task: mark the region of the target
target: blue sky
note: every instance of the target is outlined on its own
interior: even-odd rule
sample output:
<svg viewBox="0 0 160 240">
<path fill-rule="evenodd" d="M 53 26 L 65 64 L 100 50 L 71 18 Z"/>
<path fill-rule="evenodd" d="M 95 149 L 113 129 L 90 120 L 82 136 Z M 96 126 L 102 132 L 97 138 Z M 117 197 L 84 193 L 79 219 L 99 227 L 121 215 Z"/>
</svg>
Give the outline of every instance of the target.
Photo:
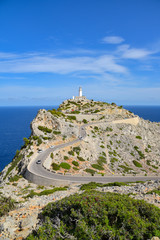
<svg viewBox="0 0 160 240">
<path fill-rule="evenodd" d="M 115 102 L 120 105 L 160 105 L 160 0 L 154 0 L 78 0 L 0 0 L 0 106 L 37 105 L 56 105 L 60 103 L 64 100 L 78 94 L 78 87 L 82 86 L 83 90 L 83 94 L 92 99 L 110 102 Z"/>
</svg>

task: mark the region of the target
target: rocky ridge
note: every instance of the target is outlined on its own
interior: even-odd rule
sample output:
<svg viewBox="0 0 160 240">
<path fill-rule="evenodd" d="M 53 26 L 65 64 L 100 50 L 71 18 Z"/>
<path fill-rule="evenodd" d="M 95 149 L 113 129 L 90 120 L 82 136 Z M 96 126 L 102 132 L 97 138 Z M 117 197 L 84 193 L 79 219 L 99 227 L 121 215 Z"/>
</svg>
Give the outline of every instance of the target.
<svg viewBox="0 0 160 240">
<path fill-rule="evenodd" d="M 49 167 L 51 170 L 65 174 L 71 174 L 75 175 L 84 174 L 119 175 L 158 175 L 160 164 L 160 152 L 158 143 L 160 139 L 160 124 L 144 120 L 136 116 L 132 113 L 122 108 L 117 106 L 113 103 L 111 104 L 89 100 L 79 101 L 67 100 L 61 104 L 58 110 L 54 110 L 46 111 L 45 109 L 39 110 L 38 114 L 31 124 L 32 133 L 29 139 L 24 138 L 24 145 L 16 154 L 13 160 L 1 173 L 0 196 L 11 197 L 17 202 L 16 209 L 1 217 L 0 224 L 0 239 L 23 239 L 33 230 L 39 226 L 39 215 L 44 207 L 50 202 L 59 200 L 66 196 L 80 191 L 80 185 L 71 185 L 65 190 L 61 191 L 60 189 L 53 193 L 40 196 L 39 193 L 45 190 L 51 190 L 54 186 L 46 187 L 40 186 L 30 183 L 22 177 L 30 161 L 38 155 L 40 150 L 44 150 L 52 145 L 57 145 L 62 143 L 69 142 L 79 137 L 79 126 L 86 124 L 85 127 L 87 135 L 82 141 L 72 146 L 57 150 L 48 157 L 52 163 Z M 160 207 L 160 198 L 159 194 L 155 193 L 148 194 L 149 191 L 160 188 L 160 181 L 149 181 L 145 183 L 137 183 L 126 186 L 116 186 L 97 188 L 98 191 L 109 192 L 116 192 L 122 194 L 128 194 L 134 198 L 141 199 Z M 33 197 L 28 197 L 34 193 Z M 131 121 L 127 122 L 129 118 Z"/>
<path fill-rule="evenodd" d="M 1 178 L 2 182 L 17 174 L 24 175 L 29 162 L 37 156 L 39 151 L 44 150 L 52 145 L 57 145 L 63 143 L 69 142 L 79 137 L 79 127 L 84 125 L 87 135 L 83 141 L 56 151 L 48 159 L 52 164 L 48 166 L 49 169 L 60 173 L 79 174 L 99 174 L 103 175 L 118 174 L 123 175 L 130 174 L 134 175 L 138 174 L 143 175 L 155 175 L 159 173 L 160 161 L 160 151 L 158 143 L 160 139 L 160 124 L 147 121 L 142 119 L 120 106 L 120 107 L 113 103 L 111 104 L 86 99 L 81 101 L 65 100 L 56 111 L 55 109 L 47 111 L 45 109 L 39 110 L 38 114 L 31 124 L 32 133 L 29 139 L 24 138 L 24 145 L 16 155 L 12 162 L 2 171 Z"/>
</svg>

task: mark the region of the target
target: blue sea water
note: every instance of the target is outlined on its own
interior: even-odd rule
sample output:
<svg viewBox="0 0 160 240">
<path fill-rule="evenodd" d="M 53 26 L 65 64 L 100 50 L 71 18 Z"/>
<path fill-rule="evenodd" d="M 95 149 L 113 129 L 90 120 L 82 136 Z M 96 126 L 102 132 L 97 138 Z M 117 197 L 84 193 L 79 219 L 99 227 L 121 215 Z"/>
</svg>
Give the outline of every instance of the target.
<svg viewBox="0 0 160 240">
<path fill-rule="evenodd" d="M 23 143 L 23 138 L 25 137 L 29 137 L 31 133 L 30 126 L 31 121 L 35 118 L 39 109 L 51 109 L 56 107 L 54 106 L 33 106 L 31 107 L 0 107 L 0 171 L 10 162 L 11 162 L 14 156 L 17 149 L 20 149 L 24 142 Z"/>
<path fill-rule="evenodd" d="M 37 114 L 38 110 L 43 108 L 47 109 L 58 108 L 55 106 L 37 106 L 35 107 L 0 107 L 0 171 L 10 162 L 14 156 L 17 149 L 20 149 L 23 144 L 23 138 L 25 137 L 29 137 L 31 133 L 30 126 L 30 124 L 33 119 Z M 160 106 L 125 106 L 123 107 L 142 117 L 147 120 L 153 121 L 160 122 Z"/>
</svg>

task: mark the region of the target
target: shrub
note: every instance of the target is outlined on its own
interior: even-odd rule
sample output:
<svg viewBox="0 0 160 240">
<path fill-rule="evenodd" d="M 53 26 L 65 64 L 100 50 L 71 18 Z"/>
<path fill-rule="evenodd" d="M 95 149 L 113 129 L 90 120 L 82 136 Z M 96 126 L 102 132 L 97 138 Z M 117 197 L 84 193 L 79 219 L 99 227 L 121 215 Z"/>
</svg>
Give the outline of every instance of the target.
<svg viewBox="0 0 160 240">
<path fill-rule="evenodd" d="M 53 134 L 57 135 L 61 134 L 61 131 L 53 131 Z"/>
<path fill-rule="evenodd" d="M 58 169 L 59 171 L 60 167 L 58 164 L 54 163 L 52 163 L 52 166 L 53 170 L 57 171 Z"/>
<path fill-rule="evenodd" d="M 133 160 L 133 164 L 137 167 L 139 167 L 139 168 L 143 166 L 138 162 L 139 161 Z"/>
<path fill-rule="evenodd" d="M 72 168 L 76 171 L 80 170 L 76 167 L 74 167 Z"/>
<path fill-rule="evenodd" d="M 113 157 L 112 157 L 110 161 L 112 163 L 117 162 L 119 160 L 117 158 Z"/>
<path fill-rule="evenodd" d="M 51 159 L 53 159 L 53 151 L 50 155 Z"/>
<path fill-rule="evenodd" d="M 76 110 L 71 112 L 73 113 L 71 114 L 79 114 L 81 112 Z"/>
<path fill-rule="evenodd" d="M 84 161 L 86 160 L 82 157 L 77 156 L 77 159 L 80 161 Z"/>
<path fill-rule="evenodd" d="M 92 190 L 93 191 L 88 191 L 81 194 L 75 194 L 58 201 L 48 204 L 43 211 L 42 215 L 44 219 L 44 223 L 40 228 L 27 238 L 27 240 L 36 239 L 47 240 L 56 239 L 82 239 L 86 240 L 91 239 L 95 240 L 102 239 L 118 239 L 122 240 L 127 239 L 150 239 L 154 236 L 160 237 L 160 209 L 142 200 L 136 200 L 124 195 L 113 193 L 105 193 Z M 57 216 L 58 214 L 58 219 L 56 222 Z"/>
<path fill-rule="evenodd" d="M 104 145 L 100 145 L 101 148 L 105 148 Z"/>
<path fill-rule="evenodd" d="M 9 197 L 8 198 L 3 196 L 0 196 L 0 217 L 1 217 L 6 214 L 10 211 L 14 209 L 15 207 L 15 201 Z"/>
<path fill-rule="evenodd" d="M 87 124 L 89 122 L 85 119 L 84 119 L 81 121 L 85 124 Z"/>
<path fill-rule="evenodd" d="M 97 164 L 92 164 L 91 166 L 96 169 L 99 170 L 104 170 L 104 169 L 101 165 Z"/>
<path fill-rule="evenodd" d="M 149 153 L 149 149 L 147 148 L 145 148 L 145 152 Z"/>
<path fill-rule="evenodd" d="M 33 140 L 38 140 L 39 137 L 37 136 L 32 136 Z"/>
<path fill-rule="evenodd" d="M 64 162 L 63 161 L 60 165 L 60 167 L 64 169 L 68 169 L 68 171 L 71 167 L 68 163 Z"/>
<path fill-rule="evenodd" d="M 20 154 L 18 154 L 12 161 L 10 164 L 11 164 L 7 171 L 6 176 L 5 174 L 4 181 L 6 178 L 12 170 L 16 167 L 17 167 L 17 166 L 19 162 L 22 158 L 23 156 Z"/>
<path fill-rule="evenodd" d="M 76 120 L 76 116 L 72 116 L 71 114 L 71 116 L 67 116 L 68 120 Z"/>
<path fill-rule="evenodd" d="M 42 141 L 40 137 L 39 139 L 38 137 L 37 146 L 41 145 Z"/>
<path fill-rule="evenodd" d="M 56 188 L 44 190 L 39 193 L 34 192 L 34 190 L 31 190 L 29 194 L 23 198 L 30 198 L 28 197 L 33 198 L 35 196 L 39 196 L 48 195 L 52 194 L 57 191 L 63 191 L 67 190 L 67 187 L 54 187 Z"/>
<path fill-rule="evenodd" d="M 78 145 L 78 147 L 73 147 L 73 151 L 77 153 L 81 151 L 81 149 Z"/>
<path fill-rule="evenodd" d="M 109 132 L 113 131 L 113 129 L 109 127 L 108 128 L 107 126 L 106 131 L 111 131 Z"/>
<path fill-rule="evenodd" d="M 32 150 L 27 156 L 28 158 L 32 156 L 34 152 Z"/>
<path fill-rule="evenodd" d="M 88 169 L 85 169 L 86 172 L 91 174 L 92 176 L 97 172 L 95 170 L 87 168 Z"/>
<path fill-rule="evenodd" d="M 74 156 L 74 151 L 70 150 L 72 151 L 68 151 L 68 154 Z"/>
<path fill-rule="evenodd" d="M 104 152 L 100 153 L 105 156 L 106 156 L 106 153 Z"/>
<path fill-rule="evenodd" d="M 45 133 L 51 133 L 52 131 L 53 130 L 43 126 L 38 126 L 38 128 L 39 130 L 44 132 Z"/>
<path fill-rule="evenodd" d="M 124 186 L 128 185 L 129 182 L 113 182 L 104 184 L 100 183 L 92 182 L 88 182 L 90 183 L 84 184 L 80 187 L 80 190 L 89 190 L 94 189 L 98 187 L 102 187 L 100 188 L 104 187 L 113 186 L 117 186 L 121 187 L 119 186 Z"/>
<path fill-rule="evenodd" d="M 124 173 L 126 173 L 131 170 L 133 170 L 133 169 L 128 167 L 124 165 L 119 165 L 119 167 L 123 169 Z"/>
<path fill-rule="evenodd" d="M 79 163 L 76 161 L 72 161 L 72 164 L 76 166 L 79 166 Z"/>
<path fill-rule="evenodd" d="M 16 175 L 12 177 L 8 180 L 11 182 L 14 182 L 19 180 L 21 177 L 22 176 Z"/>
<path fill-rule="evenodd" d="M 48 110 L 48 112 L 49 112 L 53 115 L 57 117 L 59 117 L 64 116 L 62 117 L 66 116 L 61 112 L 56 110 L 57 109 L 51 109 L 53 110 Z"/>
<path fill-rule="evenodd" d="M 68 156 L 64 156 L 64 160 L 68 160 L 70 158 Z"/>
<path fill-rule="evenodd" d="M 136 136 L 137 139 L 142 139 L 142 137 L 140 136 Z"/>
<path fill-rule="evenodd" d="M 148 160 L 146 161 L 147 165 L 149 165 L 150 167 L 151 163 L 150 165 L 151 161 L 152 160 Z"/>
</svg>

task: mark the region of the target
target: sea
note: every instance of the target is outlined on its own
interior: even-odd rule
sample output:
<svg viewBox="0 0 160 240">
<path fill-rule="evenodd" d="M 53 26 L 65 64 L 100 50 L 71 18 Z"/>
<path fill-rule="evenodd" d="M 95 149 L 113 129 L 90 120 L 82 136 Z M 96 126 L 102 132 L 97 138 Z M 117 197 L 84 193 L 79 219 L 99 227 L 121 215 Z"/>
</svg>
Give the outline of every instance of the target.
<svg viewBox="0 0 160 240">
<path fill-rule="evenodd" d="M 25 137 L 29 137 L 31 133 L 30 125 L 31 121 L 35 118 L 37 114 L 39 109 L 44 109 L 48 110 L 49 109 L 56 108 L 59 106 L 29 106 L 27 107 L 0 107 L 0 171 L 2 171 L 5 166 L 11 162 L 16 152 L 16 150 L 20 149 L 24 142 L 23 143 L 23 138 Z M 124 108 L 145 119 L 145 120 L 149 120 L 153 122 L 160 122 L 160 106 L 123 106 Z"/>
</svg>

